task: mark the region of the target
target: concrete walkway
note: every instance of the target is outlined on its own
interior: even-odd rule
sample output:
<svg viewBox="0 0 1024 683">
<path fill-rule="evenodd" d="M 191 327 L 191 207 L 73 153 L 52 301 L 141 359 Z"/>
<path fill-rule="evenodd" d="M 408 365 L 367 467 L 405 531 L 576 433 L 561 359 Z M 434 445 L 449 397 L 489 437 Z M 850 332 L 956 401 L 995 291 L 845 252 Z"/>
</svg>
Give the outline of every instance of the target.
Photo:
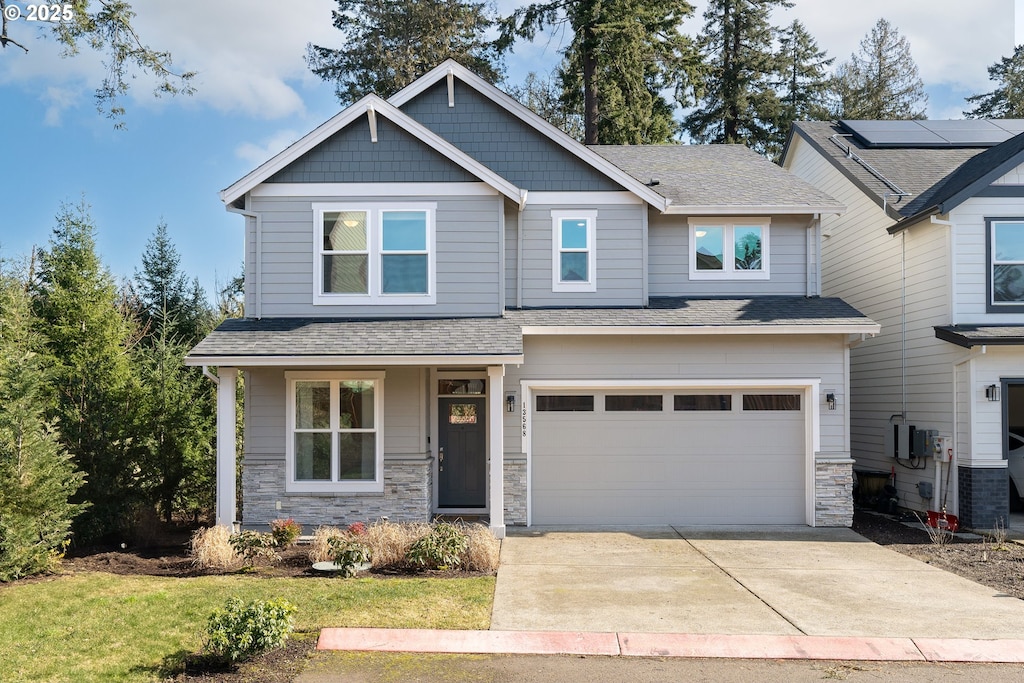
<svg viewBox="0 0 1024 683">
<path fill-rule="evenodd" d="M 1024 602 L 876 545 L 849 530 L 776 527 L 675 529 L 658 528 L 573 531 L 561 529 L 517 531 L 503 541 L 490 631 L 428 631 L 376 629 L 324 629 L 318 647 L 324 649 L 457 653 L 562 654 L 582 655 L 1024 663 Z"/>
</svg>

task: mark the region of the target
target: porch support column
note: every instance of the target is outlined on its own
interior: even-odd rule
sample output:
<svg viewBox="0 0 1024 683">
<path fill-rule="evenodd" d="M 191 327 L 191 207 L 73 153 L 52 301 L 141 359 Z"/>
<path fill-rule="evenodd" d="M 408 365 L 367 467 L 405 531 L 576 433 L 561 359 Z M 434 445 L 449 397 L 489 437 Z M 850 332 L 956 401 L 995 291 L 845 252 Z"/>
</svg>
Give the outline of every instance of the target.
<svg viewBox="0 0 1024 683">
<path fill-rule="evenodd" d="M 490 529 L 496 538 L 501 539 L 505 537 L 503 481 L 503 451 L 504 391 L 503 382 L 504 366 L 488 366 L 488 392 L 489 440 L 488 449 L 490 466 L 489 473 Z"/>
<path fill-rule="evenodd" d="M 234 368 L 219 367 L 218 374 L 216 437 L 216 524 L 232 529 L 236 518 L 236 394 L 238 370 Z"/>
</svg>

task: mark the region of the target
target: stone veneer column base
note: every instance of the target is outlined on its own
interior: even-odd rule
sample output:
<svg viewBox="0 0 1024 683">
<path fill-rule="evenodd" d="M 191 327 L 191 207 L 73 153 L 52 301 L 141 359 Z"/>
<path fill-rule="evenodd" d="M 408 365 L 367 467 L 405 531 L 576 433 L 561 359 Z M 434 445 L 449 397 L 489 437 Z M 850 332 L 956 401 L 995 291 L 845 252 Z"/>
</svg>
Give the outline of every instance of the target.
<svg viewBox="0 0 1024 683">
<path fill-rule="evenodd" d="M 834 458 L 815 460 L 815 485 L 814 489 L 815 501 L 815 525 L 823 527 L 851 527 L 853 520 L 853 460 L 848 458 Z"/>
<path fill-rule="evenodd" d="M 527 522 L 527 492 L 526 488 L 527 470 L 525 456 L 518 456 L 510 457 L 506 454 L 504 460 L 503 474 L 504 478 L 504 517 L 506 525 L 517 526 L 525 526 Z"/>
<path fill-rule="evenodd" d="M 291 517 L 305 527 L 308 534 L 318 525 L 344 526 L 358 521 L 372 522 L 386 516 L 392 522 L 428 522 L 431 518 L 431 474 L 430 461 L 422 458 L 384 459 L 384 493 L 311 493 L 297 494 L 285 492 L 283 457 L 281 463 L 268 463 L 244 464 L 242 477 L 243 495 L 243 527 L 266 531 L 270 520 Z"/>
<path fill-rule="evenodd" d="M 1008 521 L 1007 516 L 1009 512 L 1009 476 L 1007 468 L 974 468 L 958 466 L 959 501 L 959 520 L 961 527 L 982 530 L 994 529 L 999 522 L 1005 527 Z"/>
</svg>

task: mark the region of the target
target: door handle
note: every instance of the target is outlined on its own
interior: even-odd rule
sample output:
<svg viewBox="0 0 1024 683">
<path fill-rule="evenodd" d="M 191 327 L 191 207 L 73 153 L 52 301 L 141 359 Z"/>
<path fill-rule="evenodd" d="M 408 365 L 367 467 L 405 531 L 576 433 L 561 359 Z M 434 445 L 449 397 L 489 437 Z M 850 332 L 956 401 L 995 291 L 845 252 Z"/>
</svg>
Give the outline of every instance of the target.
<svg viewBox="0 0 1024 683">
<path fill-rule="evenodd" d="M 444 458 L 444 448 L 442 447 L 440 448 L 439 449 L 439 462 L 443 464 Z"/>
</svg>

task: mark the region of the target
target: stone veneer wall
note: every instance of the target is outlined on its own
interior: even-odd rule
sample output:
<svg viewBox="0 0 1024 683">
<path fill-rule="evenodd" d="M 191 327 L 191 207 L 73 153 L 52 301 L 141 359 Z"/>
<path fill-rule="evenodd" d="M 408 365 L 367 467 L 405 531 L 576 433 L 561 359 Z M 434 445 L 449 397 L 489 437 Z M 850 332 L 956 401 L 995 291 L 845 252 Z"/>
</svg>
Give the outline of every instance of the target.
<svg viewBox="0 0 1024 683">
<path fill-rule="evenodd" d="M 853 519 L 853 460 L 845 458 L 815 460 L 815 525 L 825 527 L 851 527 Z"/>
<path fill-rule="evenodd" d="M 287 494 L 285 489 L 283 457 L 280 463 L 244 464 L 242 476 L 243 496 L 243 527 L 265 531 L 270 520 L 291 517 L 304 526 L 308 534 L 318 525 L 346 525 L 357 521 L 372 522 L 385 515 L 393 522 L 428 522 L 431 518 L 431 474 L 430 461 L 426 456 L 386 457 L 384 464 L 384 493 L 317 493 Z M 279 500 L 282 505 L 279 511 L 275 505 Z"/>
<path fill-rule="evenodd" d="M 506 453 L 503 465 L 504 486 L 504 520 L 506 525 L 517 526 L 525 526 L 527 522 L 527 469 L 525 455 L 510 456 Z"/>
<path fill-rule="evenodd" d="M 962 527 L 981 530 L 993 529 L 1000 520 L 1005 528 L 1009 507 L 1009 476 L 1007 468 L 980 468 L 958 467 L 959 501 L 959 522 Z"/>
</svg>

